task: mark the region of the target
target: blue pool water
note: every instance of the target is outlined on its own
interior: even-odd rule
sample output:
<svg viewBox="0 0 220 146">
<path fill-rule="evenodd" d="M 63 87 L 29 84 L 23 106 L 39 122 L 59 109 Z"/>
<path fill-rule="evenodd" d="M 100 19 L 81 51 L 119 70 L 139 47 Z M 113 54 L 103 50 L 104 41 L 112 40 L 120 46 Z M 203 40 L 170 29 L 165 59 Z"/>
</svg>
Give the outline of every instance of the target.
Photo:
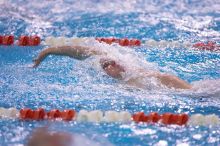
<svg viewBox="0 0 220 146">
<path fill-rule="evenodd" d="M 18 109 L 28 107 L 33 109 L 42 107 L 48 110 L 72 108 L 78 111 L 82 109 L 89 110 L 97 109 L 102 111 L 113 110 L 119 111 L 126 110 L 132 113 L 143 111 L 147 113 L 154 111 L 160 113 L 169 112 L 180 113 L 184 112 L 190 115 L 197 113 L 220 115 L 220 52 L 199 51 L 188 48 L 164 49 L 141 46 L 128 53 L 130 58 L 128 62 L 139 55 L 141 59 L 141 66 L 176 75 L 196 86 L 199 90 L 177 92 L 152 89 L 153 90 L 144 90 L 128 88 L 118 81 L 111 78 L 104 74 L 97 65 L 94 58 L 83 61 L 78 61 L 67 57 L 53 56 L 47 58 L 38 69 L 31 68 L 32 60 L 45 46 L 32 47 L 0 46 L 0 107 L 14 107 Z M 155 0 L 144 1 L 138 0 L 116 1 L 101 1 L 97 0 L 73 1 L 68 0 L 60 1 L 18 1 L 12 0 L 6 1 L 0 0 L 0 35 L 11 34 L 18 36 L 24 34 L 37 34 L 43 38 L 50 36 L 83 37 L 108 37 L 112 36 L 121 38 L 126 37 L 130 38 L 164 40 L 190 41 L 191 42 L 213 40 L 220 43 L 220 2 L 212 0 L 203 1 L 189 0 L 181 1 L 169 0 L 165 1 Z M 18 146 L 26 144 L 31 133 L 35 128 L 49 125 L 50 131 L 62 131 L 82 136 L 96 143 L 95 145 L 182 145 L 220 145 L 220 126 L 189 126 L 185 127 L 141 124 L 103 123 L 98 124 L 94 123 L 64 122 L 55 122 L 45 121 L 37 122 L 0 119 L 0 145 L 11 145 Z M 121 48 L 116 45 L 116 50 Z"/>
</svg>

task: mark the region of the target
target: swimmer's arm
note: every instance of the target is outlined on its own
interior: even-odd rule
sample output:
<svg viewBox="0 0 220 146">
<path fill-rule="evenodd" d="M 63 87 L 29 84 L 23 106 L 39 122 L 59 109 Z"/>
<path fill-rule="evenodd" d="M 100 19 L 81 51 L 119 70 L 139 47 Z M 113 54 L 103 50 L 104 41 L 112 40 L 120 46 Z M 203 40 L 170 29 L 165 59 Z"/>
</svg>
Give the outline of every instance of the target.
<svg viewBox="0 0 220 146">
<path fill-rule="evenodd" d="M 168 88 L 183 89 L 190 89 L 193 87 L 190 84 L 183 80 L 173 75 L 160 73 L 155 73 L 150 75 L 153 76 L 157 78 L 161 83 L 162 84 L 168 87 Z"/>
<path fill-rule="evenodd" d="M 100 53 L 94 50 L 91 50 L 91 48 L 79 46 L 62 46 L 60 47 L 55 47 L 47 48 L 40 52 L 40 53 L 36 59 L 34 61 L 34 66 L 32 67 L 36 67 L 49 55 L 55 55 L 68 56 L 76 59 L 81 60 L 85 59 L 92 55 L 97 55 Z"/>
<path fill-rule="evenodd" d="M 144 88 L 144 83 L 139 82 L 139 80 L 142 80 L 144 78 L 151 78 L 151 77 L 155 78 L 163 85 L 169 88 L 182 89 L 190 89 L 193 87 L 190 84 L 183 80 L 173 75 L 161 73 L 159 72 L 145 72 L 142 70 L 139 71 L 143 73 L 143 76 L 141 76 L 136 78 L 132 78 L 127 81 L 128 84 L 136 86 L 142 88 Z"/>
</svg>

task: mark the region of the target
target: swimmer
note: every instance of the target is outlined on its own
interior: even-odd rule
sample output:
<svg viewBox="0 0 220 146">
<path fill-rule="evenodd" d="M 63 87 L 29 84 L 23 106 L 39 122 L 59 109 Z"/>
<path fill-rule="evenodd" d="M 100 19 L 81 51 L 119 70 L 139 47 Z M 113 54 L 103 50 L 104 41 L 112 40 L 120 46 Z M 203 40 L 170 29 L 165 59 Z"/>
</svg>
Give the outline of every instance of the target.
<svg viewBox="0 0 220 146">
<path fill-rule="evenodd" d="M 36 129 L 32 134 L 28 141 L 27 146 L 69 146 L 73 145 L 73 138 L 69 133 L 59 132 L 55 132 L 51 133 L 49 132 L 47 127 L 43 127 Z"/>
<path fill-rule="evenodd" d="M 144 88 L 145 84 L 139 81 L 148 78 L 154 78 L 160 82 L 162 87 L 163 86 L 164 86 L 168 88 L 181 89 L 191 89 L 192 87 L 190 84 L 173 75 L 168 74 L 159 72 L 156 72 L 140 69 L 138 71 L 141 75 L 137 77 L 132 77 L 126 81 L 124 75 L 127 71 L 125 67 L 121 65 L 117 62 L 109 58 L 105 57 L 100 59 L 100 63 L 103 70 L 110 76 L 114 78 L 125 82 L 126 84 L 138 87 L 139 88 Z M 93 55 L 107 55 L 99 51 L 95 50 L 97 49 L 87 47 L 77 46 L 62 46 L 60 47 L 55 47 L 47 48 L 40 52 L 38 56 L 34 61 L 34 66 L 32 67 L 36 67 L 49 55 L 59 55 L 68 56 L 79 60 L 83 60 Z"/>
<path fill-rule="evenodd" d="M 40 127 L 34 130 L 29 137 L 26 145 L 29 146 L 99 146 L 103 145 L 108 146 L 112 146 L 112 144 L 107 141 L 104 137 L 101 137 L 102 139 L 102 144 L 100 144 L 97 142 L 92 139 L 94 138 L 90 138 L 84 135 L 83 136 L 80 134 L 72 133 L 61 131 L 50 131 L 48 126 L 45 127 Z M 100 136 L 98 137 L 100 138 Z"/>
</svg>

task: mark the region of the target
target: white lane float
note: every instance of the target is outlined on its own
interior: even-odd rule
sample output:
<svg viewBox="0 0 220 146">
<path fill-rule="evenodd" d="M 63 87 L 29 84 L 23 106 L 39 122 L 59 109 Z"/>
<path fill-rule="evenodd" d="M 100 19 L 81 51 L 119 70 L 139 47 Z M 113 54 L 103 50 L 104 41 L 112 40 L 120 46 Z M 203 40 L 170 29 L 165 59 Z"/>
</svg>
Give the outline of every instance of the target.
<svg viewBox="0 0 220 146">
<path fill-rule="evenodd" d="M 19 111 L 15 108 L 7 108 L 9 109 L 5 108 L 0 108 L 0 118 L 14 118 L 12 119 L 17 118 L 19 117 Z"/>
<path fill-rule="evenodd" d="M 186 42 L 172 41 L 168 41 L 162 40 L 158 41 L 151 39 L 149 39 L 145 41 L 144 40 L 143 45 L 148 47 L 163 48 L 178 48 L 182 47 L 184 48 L 188 48 L 193 46 L 192 43 Z"/>
<path fill-rule="evenodd" d="M 78 114 L 77 113 L 77 117 L 76 120 L 80 122 L 87 122 L 88 120 L 88 114 L 89 112 L 85 110 L 80 110 Z"/>
<path fill-rule="evenodd" d="M 220 120 L 218 116 L 214 114 L 206 115 L 199 114 L 195 114 L 191 116 L 189 120 L 188 125 L 195 125 L 193 126 L 198 125 L 202 125 L 200 126 L 204 125 L 202 126 L 209 125 L 220 125 Z"/>
<path fill-rule="evenodd" d="M 89 41 L 95 41 L 95 38 L 83 37 L 82 38 L 76 37 L 69 38 L 67 37 L 47 37 L 46 39 L 45 37 L 44 45 L 46 45 L 50 47 L 68 46 L 71 46 L 82 45 Z"/>
<path fill-rule="evenodd" d="M 131 114 L 129 112 L 125 111 L 118 112 L 114 111 L 109 111 L 103 112 L 99 110 L 89 111 L 84 110 L 80 110 L 77 116 L 77 121 L 84 122 L 128 122 L 132 120 Z"/>
<path fill-rule="evenodd" d="M 119 121 L 119 116 L 120 116 L 118 112 L 114 111 L 106 111 L 104 117 L 103 121 L 108 122 L 115 122 Z"/>
<path fill-rule="evenodd" d="M 129 122 L 133 119 L 132 118 L 131 114 L 127 111 L 122 111 L 120 112 L 119 113 L 119 121 L 122 122 Z"/>
<path fill-rule="evenodd" d="M 87 116 L 88 114 L 88 122 L 97 122 L 95 123 L 100 122 L 103 120 L 103 112 L 99 110 L 96 110 L 88 112 Z"/>
</svg>

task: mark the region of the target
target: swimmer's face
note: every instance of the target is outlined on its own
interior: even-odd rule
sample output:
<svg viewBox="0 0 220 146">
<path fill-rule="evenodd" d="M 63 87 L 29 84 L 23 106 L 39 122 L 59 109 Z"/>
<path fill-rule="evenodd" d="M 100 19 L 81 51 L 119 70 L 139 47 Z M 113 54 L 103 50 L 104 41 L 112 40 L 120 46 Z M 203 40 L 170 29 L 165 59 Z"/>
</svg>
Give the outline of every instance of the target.
<svg viewBox="0 0 220 146">
<path fill-rule="evenodd" d="M 126 71 L 124 69 L 124 68 L 118 64 L 113 60 L 109 59 L 101 59 L 100 62 L 103 69 L 109 76 L 113 76 L 112 77 L 121 79 L 122 78 L 121 73 Z"/>
</svg>

